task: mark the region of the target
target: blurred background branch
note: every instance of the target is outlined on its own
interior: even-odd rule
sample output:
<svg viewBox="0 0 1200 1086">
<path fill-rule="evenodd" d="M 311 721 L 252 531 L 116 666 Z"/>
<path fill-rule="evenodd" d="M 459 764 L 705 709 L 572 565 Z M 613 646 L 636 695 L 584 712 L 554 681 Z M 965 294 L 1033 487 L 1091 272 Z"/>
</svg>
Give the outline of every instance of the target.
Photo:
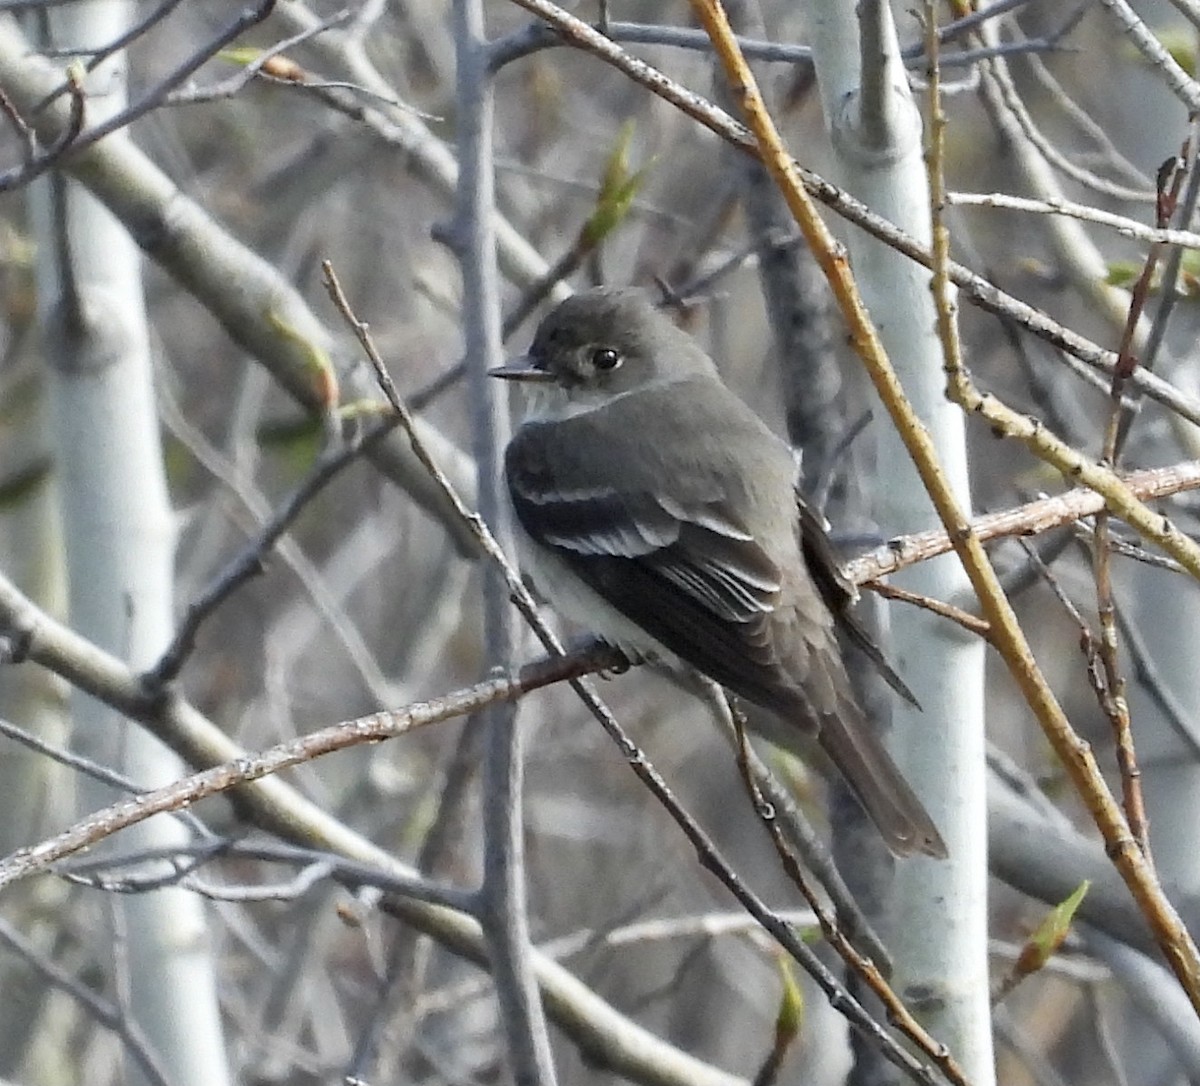
<svg viewBox="0 0 1200 1086">
<path fill-rule="evenodd" d="M 162 780 L 91 744 L 90 710 L 159 737 L 196 770 L 310 736 L 331 723 L 439 698 L 525 657 L 508 613 L 513 584 L 483 572 L 475 533 L 399 432 L 374 436 L 385 415 L 374 376 L 322 292 L 321 261 L 331 260 L 446 479 L 503 539 L 503 507 L 492 488 L 506 414 L 473 377 L 499 352 L 501 328 L 517 351 L 547 303 L 590 281 L 651 285 L 720 363 L 724 378 L 797 447 L 858 582 L 926 561 L 949 543 L 892 511 L 909 487 L 888 481 L 890 426 L 861 379 L 806 252 L 751 157 L 749 137 L 688 6 L 623 0 L 562 10 L 543 0 L 458 6 L 439 0 L 269 0 L 235 11 L 215 0 L 131 4 L 118 27 L 70 30 L 52 50 L 33 35 L 39 23 L 90 7 L 25 1 L 0 18 L 0 575 L 3 848 L 7 854 L 71 826 L 74 777 L 97 770 L 119 794 Z M 725 909 L 731 883 L 769 925 L 806 922 L 706 709 L 674 683 L 643 667 L 599 685 L 631 738 L 611 743 L 564 685 L 542 690 L 520 710 L 525 747 L 486 775 L 476 729 L 453 723 L 296 767 L 176 819 L 166 850 L 122 836 L 122 853 L 146 863 L 6 886 L 0 980 L 13 1002 L 0 1033 L 0 1075 L 30 1083 L 183 1082 L 212 1057 L 205 1081 L 500 1081 L 516 1067 L 544 1080 L 738 1083 L 774 1065 L 783 1082 L 878 1081 L 880 1044 L 849 1042 L 837 987 L 800 978 L 801 1014 L 763 927 L 699 921 Z M 947 185 L 962 196 L 946 210 L 965 359 L 976 384 L 1095 466 L 1114 410 L 1113 375 L 1123 365 L 1121 486 L 1145 505 L 1129 514 L 1194 536 L 1197 427 L 1194 177 L 1168 224 L 1151 211 L 1156 169 L 1188 136 L 1196 35 L 1190 7 L 1048 6 L 1002 0 L 976 12 L 939 10 Z M 981 653 L 944 619 L 924 614 L 888 650 L 903 670 L 979 696 L 990 742 L 987 833 L 972 819 L 968 847 L 992 872 L 973 955 L 1016 944 L 1086 878 L 1079 937 L 1007 995 L 993 1020 L 1001 1081 L 1176 1081 L 1193 1076 L 1200 1031 L 1157 964 L 1148 931 L 1001 668 L 972 677 L 932 652 L 939 637 Z M 871 306 L 888 335 L 921 334 L 931 248 L 849 160 L 843 92 L 865 94 L 875 137 L 889 89 L 910 86 L 925 121 L 930 43 L 905 6 L 868 5 L 828 53 L 819 8 L 760 1 L 727 5 L 810 193 L 824 204 L 863 281 L 892 263 L 915 283 L 912 304 Z M 1078 644 L 1081 625 L 1100 631 L 1090 549 L 1097 496 L 968 419 L 962 487 L 1037 658 L 1074 725 L 1116 781 L 1112 738 Z M 1157 869 L 1188 926 L 1196 927 L 1194 584 L 1113 520 L 1109 684 L 1125 685 Z M 943 937 L 929 915 L 897 899 L 817 773 L 769 761 L 823 837 L 831 820 L 841 873 L 887 951 Z M 156 682 L 139 679 L 167 650 L 178 617 L 234 568 L 262 572 L 227 592 Z M 546 1004 L 548 1034 L 479 977 L 491 944 Z M 200 962 L 215 981 L 181 985 L 135 956 L 143 935 Z M 64 387 L 88 394 L 135 357 L 142 374 L 117 379 L 94 425 L 61 406 Z M 166 904 L 199 922 L 184 942 L 119 914 Z M 1150 244 L 1164 246 L 1124 360 L 1116 352 Z M 1078 616 L 1071 619 L 1011 536 L 1058 526 L 1036 551 Z M 899 346 L 933 410 L 943 413 L 941 361 Z M 242 841 L 248 825 L 304 848 L 282 871 Z M 140 985 L 165 1009 L 195 998 L 178 1044 L 152 1026 Z M 104 233 L 77 220 L 60 195 L 84 188 L 110 213 Z M 913 752 L 942 714 L 926 680 L 916 680 Z M 472 916 L 478 885 L 503 886 L 487 938 Z M 90 626 L 81 591 L 108 595 L 108 631 Z M 140 273 L 81 309 L 92 276 Z M 920 1017 L 945 973 L 903 995 Z M 974 609 L 969 591 L 924 586 L 950 608 Z M 126 328 L 101 352 L 74 350 L 108 326 Z M 932 791 L 957 773 L 934 742 Z M 141 551 L 138 509 L 153 511 L 154 552 Z M 112 553 L 134 579 L 82 567 Z M 948 725 L 982 735 L 976 714 L 949 713 Z M 143 330 L 126 323 L 125 306 L 144 295 Z M 882 605 L 893 629 L 910 622 L 902 603 Z M 791 1014 L 797 1039 L 780 1046 L 779 1024 Z M 155 576 L 154 602 L 127 586 Z M 129 75 L 127 104 L 107 70 Z M 89 938 L 115 917 L 114 939 Z"/>
</svg>

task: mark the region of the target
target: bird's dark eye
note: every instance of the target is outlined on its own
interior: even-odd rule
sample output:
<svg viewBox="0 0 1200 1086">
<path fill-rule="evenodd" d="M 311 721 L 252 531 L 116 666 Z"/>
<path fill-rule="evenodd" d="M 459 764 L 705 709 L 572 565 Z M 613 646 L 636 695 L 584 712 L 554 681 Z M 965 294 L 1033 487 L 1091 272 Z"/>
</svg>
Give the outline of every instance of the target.
<svg viewBox="0 0 1200 1086">
<path fill-rule="evenodd" d="M 603 347 L 595 350 L 591 356 L 591 362 L 595 370 L 605 372 L 618 368 L 623 360 L 621 354 L 613 348 Z"/>
</svg>

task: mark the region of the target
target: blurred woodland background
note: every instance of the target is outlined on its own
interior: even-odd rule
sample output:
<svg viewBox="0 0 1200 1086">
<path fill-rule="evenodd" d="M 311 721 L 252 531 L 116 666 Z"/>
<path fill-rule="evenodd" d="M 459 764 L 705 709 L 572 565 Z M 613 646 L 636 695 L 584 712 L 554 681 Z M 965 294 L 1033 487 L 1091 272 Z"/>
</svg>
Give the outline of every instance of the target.
<svg viewBox="0 0 1200 1086">
<path fill-rule="evenodd" d="M 392 419 L 367 356 L 325 288 L 327 260 L 451 485 L 505 535 L 493 477 L 510 406 L 481 370 L 526 346 L 549 299 L 594 282 L 647 286 L 712 351 L 727 382 L 803 451 L 805 484 L 848 560 L 936 522 L 849 341 L 845 323 L 773 184 L 747 153 L 532 11 L 508 0 L 262 0 L 239 8 L 216 0 L 0 0 L 0 730 L 0 851 L 9 856 L 125 796 L 356 717 L 445 696 L 540 655 L 467 523 L 452 510 Z M 0 875 L 0 1079 L 17 1083 L 587 1083 L 884 1082 L 958 1075 L 931 1050 L 910 1057 L 859 975 L 845 982 L 878 1026 L 847 1033 L 847 1014 L 732 896 L 565 683 L 519 701 L 522 776 L 510 767 L 512 714 L 495 706 L 299 765 L 236 802 L 214 797 L 111 836 L 103 823 L 52 874 Z M 950 255 L 986 281 L 958 295 L 964 360 L 977 384 L 1096 464 L 1123 417 L 1118 469 L 1179 468 L 1163 494 L 1193 486 L 1200 424 L 1194 220 L 1199 11 L 1194 2 L 998 0 L 981 10 L 932 5 L 939 26 Z M 891 861 L 839 791 L 799 766 L 770 762 L 837 857 L 851 892 L 894 956 L 896 990 L 961 1063 L 961 1082 L 1164 1084 L 1200 1080 L 1200 1019 L 1159 949 L 1187 939 L 1149 927 L 1009 669 L 951 620 L 918 612 L 933 634 L 899 633 L 915 607 L 863 593 L 869 613 L 927 711 L 893 732 L 903 762 L 952 842 L 950 862 Z M 1139 831 L 1135 781 L 1142 782 L 1157 875 L 1192 931 L 1200 917 L 1200 703 L 1196 583 L 1119 519 L 1066 521 L 1019 544 L 1020 516 L 989 549 L 1040 667 Z M 866 200 L 820 97 L 832 40 L 868 74 L 902 48 L 911 110 L 931 116 L 924 14 L 904 3 L 726 3 L 782 137 L 801 166 Z M 694 695 L 644 668 L 595 686 L 729 866 L 764 903 L 795 920 L 815 961 L 842 973 L 746 793 L 734 754 Z M 922 370 L 949 430 L 974 515 L 1004 511 L 1077 484 L 1022 441 L 946 402 L 940 353 L 893 360 Z M 569 11 L 681 86 L 741 120 L 710 44 L 688 3 L 584 0 Z M 1029 932 L 1088 880 L 1072 933 L 995 1005 Z M 918 291 L 871 307 L 884 335 L 934 332 L 927 272 L 904 257 Z M 215 583 L 219 600 L 172 662 L 161 658 L 185 614 Z M 858 275 L 871 276 L 858 228 L 822 207 Z M 1195 532 L 1194 500 L 1186 492 L 1153 505 L 1183 533 Z M 1111 724 L 1127 711 L 1137 756 L 1121 775 Z M 895 700 L 864 677 L 863 697 L 884 724 Z M 952 606 L 981 613 L 951 556 Z M 1132 375 L 1113 393 L 1113 368 L 1128 327 Z M 920 130 L 902 150 L 925 185 Z M 942 725 L 969 746 L 943 759 Z M 914 201 L 928 231 L 928 187 Z M 915 495 L 909 519 L 888 510 Z"/>
</svg>

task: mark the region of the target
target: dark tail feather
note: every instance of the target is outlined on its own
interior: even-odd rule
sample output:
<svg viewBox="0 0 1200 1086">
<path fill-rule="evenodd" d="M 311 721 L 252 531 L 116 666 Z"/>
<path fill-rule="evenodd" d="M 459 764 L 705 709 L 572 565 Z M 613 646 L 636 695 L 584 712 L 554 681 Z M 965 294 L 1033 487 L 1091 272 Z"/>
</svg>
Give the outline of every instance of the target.
<svg viewBox="0 0 1200 1086">
<path fill-rule="evenodd" d="M 849 725 L 835 714 L 823 714 L 818 741 L 845 778 L 865 811 L 891 850 L 901 856 L 920 854 L 940 859 L 948 856 L 947 848 L 931 818 L 876 735 L 868 730 L 865 722 L 854 721 Z"/>
</svg>

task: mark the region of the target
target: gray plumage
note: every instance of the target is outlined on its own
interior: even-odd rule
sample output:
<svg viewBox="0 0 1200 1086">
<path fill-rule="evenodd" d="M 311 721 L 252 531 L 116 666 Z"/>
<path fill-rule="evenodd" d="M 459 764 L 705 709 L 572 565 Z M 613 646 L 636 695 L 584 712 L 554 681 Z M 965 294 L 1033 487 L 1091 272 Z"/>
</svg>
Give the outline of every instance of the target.
<svg viewBox="0 0 1200 1086">
<path fill-rule="evenodd" d="M 527 358 L 496 373 L 524 381 L 531 393 L 531 411 L 506 450 L 505 470 L 529 571 L 552 604 L 635 658 L 686 663 L 779 718 L 761 729 L 769 740 L 796 752 L 802 733 L 817 737 L 895 853 L 945 856 L 945 846 L 931 819 L 864 718 L 852 694 L 836 639 L 835 613 L 863 647 L 874 648 L 847 610 L 854 589 L 842 579 L 823 529 L 796 494 L 790 449 L 722 382 L 710 357 L 637 291 L 602 288 L 571 297 L 542 320 Z M 908 693 L 875 650 L 872 654 L 901 693 Z"/>
</svg>

